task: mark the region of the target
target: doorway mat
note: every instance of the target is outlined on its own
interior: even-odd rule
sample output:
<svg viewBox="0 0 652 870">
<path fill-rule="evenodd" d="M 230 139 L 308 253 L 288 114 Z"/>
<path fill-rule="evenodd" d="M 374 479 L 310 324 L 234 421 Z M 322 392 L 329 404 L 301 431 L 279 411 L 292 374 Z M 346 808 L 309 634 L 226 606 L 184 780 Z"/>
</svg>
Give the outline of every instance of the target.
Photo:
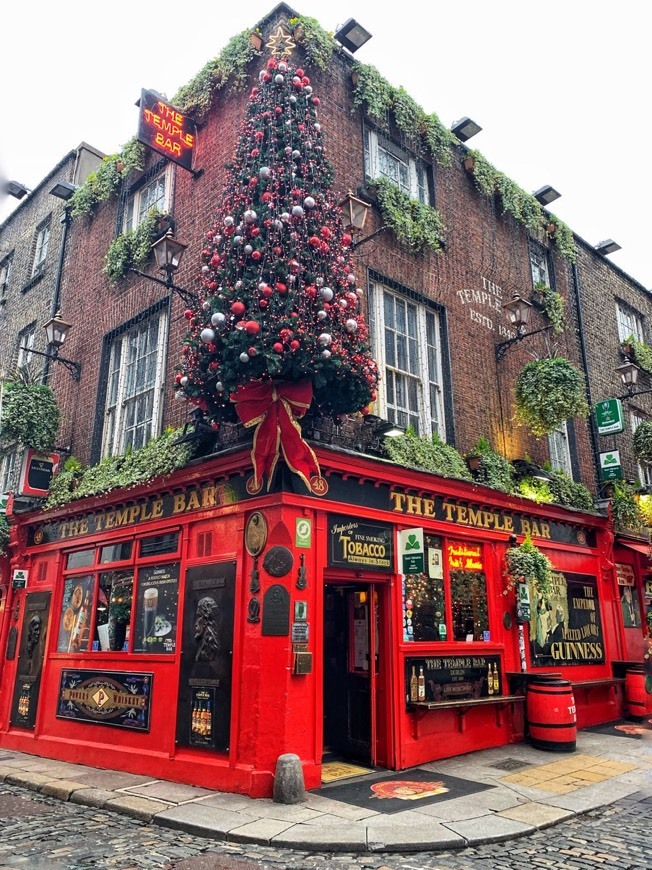
<svg viewBox="0 0 652 870">
<path fill-rule="evenodd" d="M 329 783 L 341 780 L 373 773 L 373 768 L 364 767 L 343 761 L 330 761 L 322 764 L 322 783 Z"/>
<path fill-rule="evenodd" d="M 636 722 L 628 720 L 618 720 L 610 722 L 588 727 L 581 729 L 582 731 L 607 735 L 640 739 L 645 735 L 652 738 L 652 724 L 646 719 L 641 722 Z"/>
<path fill-rule="evenodd" d="M 393 773 L 375 774 L 350 782 L 325 786 L 310 793 L 380 813 L 391 814 L 438 802 L 466 796 L 495 787 L 419 768 L 414 769 Z"/>
</svg>

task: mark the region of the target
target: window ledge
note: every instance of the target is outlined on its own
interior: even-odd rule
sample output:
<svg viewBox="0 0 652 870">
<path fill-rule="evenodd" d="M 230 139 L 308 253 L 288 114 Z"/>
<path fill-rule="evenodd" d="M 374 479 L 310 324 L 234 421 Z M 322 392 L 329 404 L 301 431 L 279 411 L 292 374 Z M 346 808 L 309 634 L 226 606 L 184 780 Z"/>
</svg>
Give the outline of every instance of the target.
<svg viewBox="0 0 652 870">
<path fill-rule="evenodd" d="M 45 275 L 45 268 L 38 271 L 23 287 L 21 292 L 24 293 L 28 291 L 40 281 Z"/>
</svg>

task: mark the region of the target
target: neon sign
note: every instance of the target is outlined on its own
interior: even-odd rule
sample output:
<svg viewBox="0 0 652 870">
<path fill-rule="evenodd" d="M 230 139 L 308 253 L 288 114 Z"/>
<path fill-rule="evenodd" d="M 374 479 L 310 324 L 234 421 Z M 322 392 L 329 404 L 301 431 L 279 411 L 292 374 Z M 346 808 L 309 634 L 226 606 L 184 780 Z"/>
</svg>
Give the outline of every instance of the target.
<svg viewBox="0 0 652 870">
<path fill-rule="evenodd" d="M 192 161 L 196 140 L 196 126 L 193 121 L 163 100 L 157 92 L 142 89 L 141 93 L 138 140 L 191 172 Z"/>
</svg>

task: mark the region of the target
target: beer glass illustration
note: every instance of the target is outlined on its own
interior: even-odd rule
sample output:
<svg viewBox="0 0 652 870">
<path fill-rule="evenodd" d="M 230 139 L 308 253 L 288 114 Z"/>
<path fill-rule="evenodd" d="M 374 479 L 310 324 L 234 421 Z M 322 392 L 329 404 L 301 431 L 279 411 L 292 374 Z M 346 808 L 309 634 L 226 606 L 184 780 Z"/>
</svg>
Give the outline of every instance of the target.
<svg viewBox="0 0 652 870">
<path fill-rule="evenodd" d="M 158 589 L 152 587 L 144 589 L 143 598 L 143 639 L 146 643 L 147 638 L 153 637 L 155 633 L 155 622 L 157 613 L 158 601 Z"/>
</svg>

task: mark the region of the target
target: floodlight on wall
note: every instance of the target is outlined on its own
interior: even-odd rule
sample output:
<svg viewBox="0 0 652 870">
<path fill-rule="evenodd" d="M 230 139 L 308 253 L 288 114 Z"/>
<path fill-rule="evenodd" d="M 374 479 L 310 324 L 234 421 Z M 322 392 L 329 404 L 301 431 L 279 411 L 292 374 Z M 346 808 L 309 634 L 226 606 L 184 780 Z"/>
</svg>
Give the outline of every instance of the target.
<svg viewBox="0 0 652 870">
<path fill-rule="evenodd" d="M 595 246 L 595 251 L 603 255 L 607 255 L 615 252 L 621 249 L 621 246 L 612 239 L 608 239 L 600 242 Z"/>
<path fill-rule="evenodd" d="M 558 199 L 562 195 L 550 185 L 544 185 L 532 194 L 539 203 L 545 206 Z"/>
<path fill-rule="evenodd" d="M 511 345 L 525 338 L 550 329 L 552 324 L 530 332 L 526 332 L 530 317 L 530 313 L 533 307 L 531 303 L 519 296 L 519 294 L 514 294 L 511 300 L 503 305 L 503 309 L 505 309 L 509 315 L 511 326 L 516 329 L 516 334 L 514 337 L 495 345 L 496 359 L 500 360 Z"/>
<path fill-rule="evenodd" d="M 352 53 L 356 51 L 370 39 L 372 35 L 354 19 L 350 17 L 343 25 L 339 26 L 334 34 L 334 39 L 341 43 L 347 49 Z"/>
<path fill-rule="evenodd" d="M 398 437 L 405 434 L 405 428 L 386 420 L 381 420 L 381 422 L 374 427 L 374 433 L 383 438 L 392 437 Z"/>
<path fill-rule="evenodd" d="M 70 199 L 77 189 L 77 186 L 71 183 L 59 180 L 49 192 L 52 195 L 56 196 L 56 197 L 66 201 Z"/>
<path fill-rule="evenodd" d="M 451 132 L 463 143 L 481 131 L 483 129 L 478 124 L 466 116 L 451 124 Z"/>
<path fill-rule="evenodd" d="M 25 185 L 15 181 L 7 181 L 5 187 L 7 194 L 20 200 L 26 195 L 31 192 Z"/>
<path fill-rule="evenodd" d="M 517 478 L 532 478 L 543 481 L 550 481 L 554 477 L 544 469 L 529 460 L 523 459 L 515 459 L 510 462 L 514 469 Z"/>
</svg>

